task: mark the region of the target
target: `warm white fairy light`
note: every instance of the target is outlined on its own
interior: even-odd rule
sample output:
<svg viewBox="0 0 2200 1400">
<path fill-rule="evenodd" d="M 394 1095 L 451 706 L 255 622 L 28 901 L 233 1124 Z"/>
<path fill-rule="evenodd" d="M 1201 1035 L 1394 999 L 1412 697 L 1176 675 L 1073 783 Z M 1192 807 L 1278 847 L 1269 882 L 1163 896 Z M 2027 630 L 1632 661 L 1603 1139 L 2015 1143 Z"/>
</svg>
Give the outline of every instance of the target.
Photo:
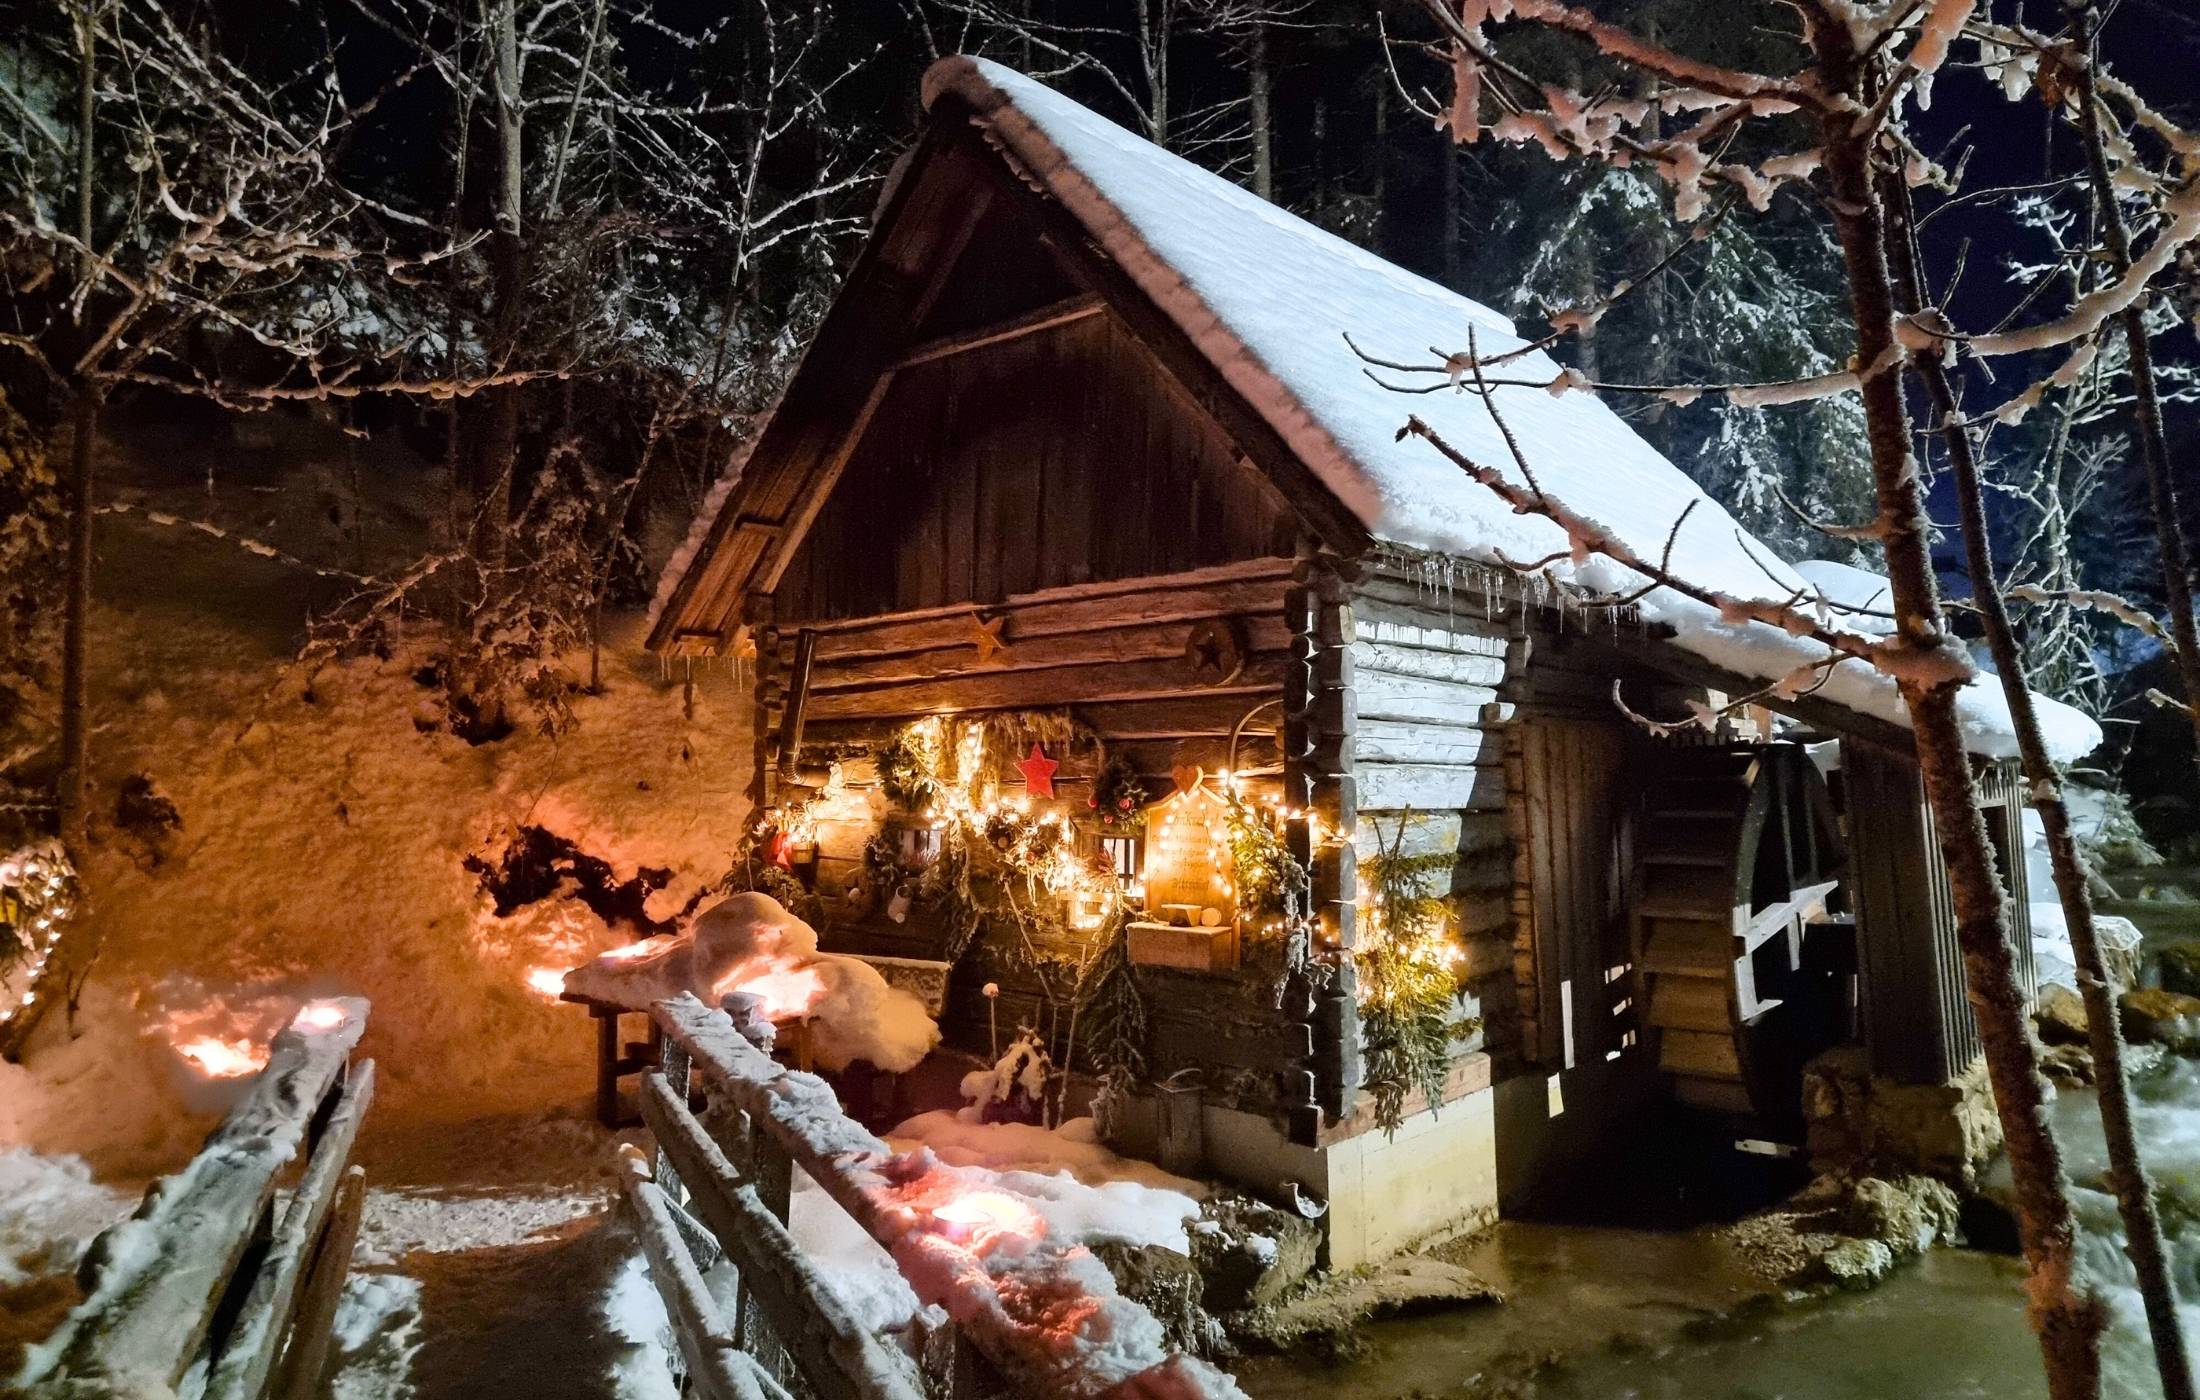
<svg viewBox="0 0 2200 1400">
<path fill-rule="evenodd" d="M 6 891 L 25 919 L 19 934 L 24 952 L 24 991 L 15 1004 L 0 1014 L 0 1028 L 10 1023 L 24 1007 L 36 1004 L 39 981 L 74 909 L 69 890 L 75 872 L 59 842 L 51 840 L 18 849 L 0 860 L 0 891 Z"/>
</svg>

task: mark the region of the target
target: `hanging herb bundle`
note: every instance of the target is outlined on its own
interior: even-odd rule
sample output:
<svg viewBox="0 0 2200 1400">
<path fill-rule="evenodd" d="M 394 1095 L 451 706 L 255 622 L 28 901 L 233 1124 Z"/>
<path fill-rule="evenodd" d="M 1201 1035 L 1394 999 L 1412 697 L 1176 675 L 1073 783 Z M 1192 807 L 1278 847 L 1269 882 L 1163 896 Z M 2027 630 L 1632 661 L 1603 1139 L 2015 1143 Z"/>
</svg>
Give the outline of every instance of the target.
<svg viewBox="0 0 2200 1400">
<path fill-rule="evenodd" d="M 1418 1088 L 1432 1107 L 1439 1104 L 1449 1066 L 1449 1048 L 1454 1032 L 1472 1027 L 1456 1016 L 1457 984 L 1451 967 L 1454 952 L 1448 936 L 1450 908 L 1437 888 L 1455 862 L 1451 853 L 1403 854 L 1403 838 L 1412 813 L 1406 813 L 1387 846 L 1376 827 L 1377 856 L 1359 866 L 1359 878 L 1370 896 L 1356 962 L 1359 974 L 1365 1084 L 1373 1095 L 1378 1125 L 1391 1134 L 1401 1125 L 1406 1098 Z"/>
<path fill-rule="evenodd" d="M 1147 824 L 1147 790 L 1126 761 L 1115 757 L 1105 764 L 1095 779 L 1093 792 L 1087 801 L 1104 835 L 1138 835 Z"/>
</svg>

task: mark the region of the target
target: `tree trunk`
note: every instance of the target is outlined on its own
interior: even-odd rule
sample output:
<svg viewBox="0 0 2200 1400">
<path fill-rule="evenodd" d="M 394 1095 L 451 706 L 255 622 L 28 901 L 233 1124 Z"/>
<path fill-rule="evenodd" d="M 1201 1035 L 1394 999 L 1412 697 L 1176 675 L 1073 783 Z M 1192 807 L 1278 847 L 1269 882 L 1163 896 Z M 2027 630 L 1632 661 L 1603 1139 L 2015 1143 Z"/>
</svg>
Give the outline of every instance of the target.
<svg viewBox="0 0 2200 1400">
<path fill-rule="evenodd" d="M 2200 626 L 2196 626 L 2192 580 L 2174 482 L 2170 470 L 2151 350 L 2141 298 L 2119 313 L 2118 320 L 2128 345 L 2135 420 L 2157 537 L 2166 603 L 2186 712 L 2194 731 L 2196 765 L 2200 765 Z M 2082 21 L 2081 47 L 2086 59 L 2075 66 L 2081 127 L 2098 224 L 2112 277 L 2124 277 L 2131 265 L 2131 248 L 2108 165 L 2092 71 L 2095 10 L 2089 4 Z"/>
<path fill-rule="evenodd" d="M 61 837 L 75 859 L 83 860 L 88 832 L 89 749 L 88 680 L 88 626 L 92 595 L 93 536 L 96 447 L 102 395 L 92 383 L 79 384 L 71 409 L 72 437 L 68 503 L 69 513 L 60 708 L 61 758 L 57 798 Z"/>
<path fill-rule="evenodd" d="M 1972 594 L 2007 701 L 2034 807 L 2041 815 L 2057 893 L 2071 935 L 2114 1190 L 2147 1317 L 2165 1400 L 2194 1400 L 2193 1379 L 2171 1279 L 2161 1222 L 2132 1121 L 2129 1081 L 2115 997 L 2095 929 L 2088 876 L 2062 795 L 2060 774 L 2047 752 L 2016 640 L 1996 574 L 1978 464 L 1956 395 L 1941 358 L 1924 354 L 1914 362 L 1930 396 L 1952 466 Z M 1896 179 L 1883 180 L 1893 220 L 1889 243 L 1907 311 L 1915 312 L 1927 305 L 1923 280 L 1912 247 L 1913 219 L 1907 185 Z"/>
<path fill-rule="evenodd" d="M 1248 44 L 1249 100 L 1253 162 L 1252 188 L 1262 199 L 1273 200 L 1273 174 L 1272 81 L 1265 25 L 1257 17 L 1253 20 Z"/>
<path fill-rule="evenodd" d="M 1463 213 L 1459 147 L 1455 141 L 1444 140 L 1441 161 L 1442 191 L 1442 226 L 1439 239 L 1444 285 L 1455 291 L 1460 290 L 1463 270 L 1460 226 Z"/>
<path fill-rule="evenodd" d="M 83 861 L 88 830 L 87 793 L 89 784 L 88 629 L 92 590 L 94 484 L 100 395 L 89 366 L 80 367 L 71 410 L 73 436 L 68 499 L 69 512 L 60 707 L 61 753 L 56 795 L 60 835 L 75 860 Z M 80 315 L 95 275 L 93 233 L 97 34 L 88 8 L 76 14 L 79 69 L 77 99 L 78 143 L 76 219 L 80 288 L 74 303 Z"/>
<path fill-rule="evenodd" d="M 1958 943 L 2015 1186 L 2019 1230 L 2030 1275 L 2027 1286 L 2029 1319 L 2039 1336 L 2053 1400 L 2095 1400 L 2099 1392 L 2099 1346 L 2106 1315 L 2088 1289 L 2076 1256 L 2077 1228 L 2057 1142 L 2046 1116 L 2045 1090 L 2017 976 L 2004 904 L 1954 703 L 1963 679 L 1933 662 L 1956 644 L 1944 631 L 1927 541 L 1928 526 L 1897 365 L 1895 298 L 1887 261 L 1884 217 L 1872 172 L 1873 131 L 1859 132 L 1853 113 L 1838 110 L 1820 118 L 1829 200 L 1843 257 L 1854 320 L 1876 500 L 1899 635 L 1915 653 L 1917 669 L 1896 678 L 1908 708 L 1918 761 L 1949 880 Z M 1828 0 L 1819 0 L 1809 32 L 1820 84 L 1830 93 L 1863 93 L 1865 63 Z"/>
<path fill-rule="evenodd" d="M 489 0 L 498 160 L 491 245 L 494 347 L 507 369 L 515 353 L 523 287 L 522 182 L 523 138 L 517 34 L 516 0 Z M 522 387 L 508 384 L 491 392 L 488 419 L 480 447 L 473 553 L 496 590 L 506 559 Z"/>
</svg>

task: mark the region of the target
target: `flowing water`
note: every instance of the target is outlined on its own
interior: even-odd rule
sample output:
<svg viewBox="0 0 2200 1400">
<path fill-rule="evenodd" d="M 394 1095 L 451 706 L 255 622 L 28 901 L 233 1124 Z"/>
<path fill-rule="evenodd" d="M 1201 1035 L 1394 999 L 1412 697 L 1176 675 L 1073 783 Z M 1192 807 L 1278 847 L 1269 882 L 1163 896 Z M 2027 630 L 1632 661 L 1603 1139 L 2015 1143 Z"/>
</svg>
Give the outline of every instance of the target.
<svg viewBox="0 0 2200 1400">
<path fill-rule="evenodd" d="M 1268 1357 L 1239 1367 L 1248 1391 L 1260 1400 L 1398 1400 L 1440 1396 L 1546 1400 L 2034 1400 L 2045 1395 L 2039 1352 L 2022 1314 L 2023 1267 L 2016 1258 L 1972 1249 L 1935 1249 L 1871 1291 L 1784 1304 L 1742 1277 L 1702 1230 L 1668 1232 L 1509 1222 L 1458 1260 L 1503 1286 L 1512 1299 L 1501 1307 L 1377 1321 L 1361 1330 L 1365 1353 L 1334 1368 Z M 2106 1166 L 2095 1100 L 2089 1092 L 2064 1092 L 2053 1107 L 2084 1229 L 2083 1258 L 2110 1303 L 2113 1321 L 2104 1349 L 2104 1396 L 2111 1400 L 2150 1400 L 2159 1395 L 2143 1316 L 2113 1199 L 2099 1188 Z M 2191 1344 L 2200 1355 L 2200 1061 L 2143 1057 L 2134 1106 L 2142 1146 L 2158 1187 Z"/>
</svg>

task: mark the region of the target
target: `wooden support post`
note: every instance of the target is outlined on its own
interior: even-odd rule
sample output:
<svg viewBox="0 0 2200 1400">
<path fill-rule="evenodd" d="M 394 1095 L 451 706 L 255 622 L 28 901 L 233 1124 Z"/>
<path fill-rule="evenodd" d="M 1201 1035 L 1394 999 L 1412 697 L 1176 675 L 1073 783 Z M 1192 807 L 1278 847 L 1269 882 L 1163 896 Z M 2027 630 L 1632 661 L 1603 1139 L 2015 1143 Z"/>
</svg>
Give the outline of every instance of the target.
<svg viewBox="0 0 2200 1400">
<path fill-rule="evenodd" d="M 770 805 L 775 795 L 777 729 L 784 689 L 780 673 L 781 631 L 773 624 L 774 600 L 769 593 L 750 593 L 742 610 L 756 644 L 754 733 L 755 759 L 751 796 L 758 810 Z"/>
<path fill-rule="evenodd" d="M 812 674 L 818 642 L 818 632 L 812 628 L 803 628 L 797 634 L 787 674 L 787 683 L 779 737 L 778 776 L 783 781 L 795 781 Z"/>
<path fill-rule="evenodd" d="M 1333 1119 L 1348 1114 L 1360 1082 L 1360 1039 L 1352 952 L 1357 938 L 1357 875 L 1353 844 L 1358 812 L 1354 744 L 1357 715 L 1351 646 L 1355 635 L 1351 587 L 1357 566 L 1318 551 L 1303 552 L 1290 598 L 1294 644 L 1286 698 L 1286 800 L 1311 812 L 1322 839 L 1294 833 L 1295 851 L 1309 866 L 1317 950 L 1334 962 L 1334 975 L 1314 1010 L 1312 1071 L 1316 1104 Z M 1294 1123 L 1294 1131 L 1303 1138 L 1307 1124 Z"/>
<path fill-rule="evenodd" d="M 363 1168 L 353 1166 L 346 1172 L 303 1289 L 276 1381 L 268 1394 L 283 1400 L 311 1400 L 321 1394 L 336 1311 L 347 1279 L 362 1220 L 365 1189 Z"/>
<path fill-rule="evenodd" d="M 595 1111 L 599 1123 L 607 1129 L 617 1129 L 620 1120 L 619 1101 L 619 1012 L 608 1008 L 591 1006 L 590 1013 L 596 1024 L 597 1034 Z"/>
</svg>

